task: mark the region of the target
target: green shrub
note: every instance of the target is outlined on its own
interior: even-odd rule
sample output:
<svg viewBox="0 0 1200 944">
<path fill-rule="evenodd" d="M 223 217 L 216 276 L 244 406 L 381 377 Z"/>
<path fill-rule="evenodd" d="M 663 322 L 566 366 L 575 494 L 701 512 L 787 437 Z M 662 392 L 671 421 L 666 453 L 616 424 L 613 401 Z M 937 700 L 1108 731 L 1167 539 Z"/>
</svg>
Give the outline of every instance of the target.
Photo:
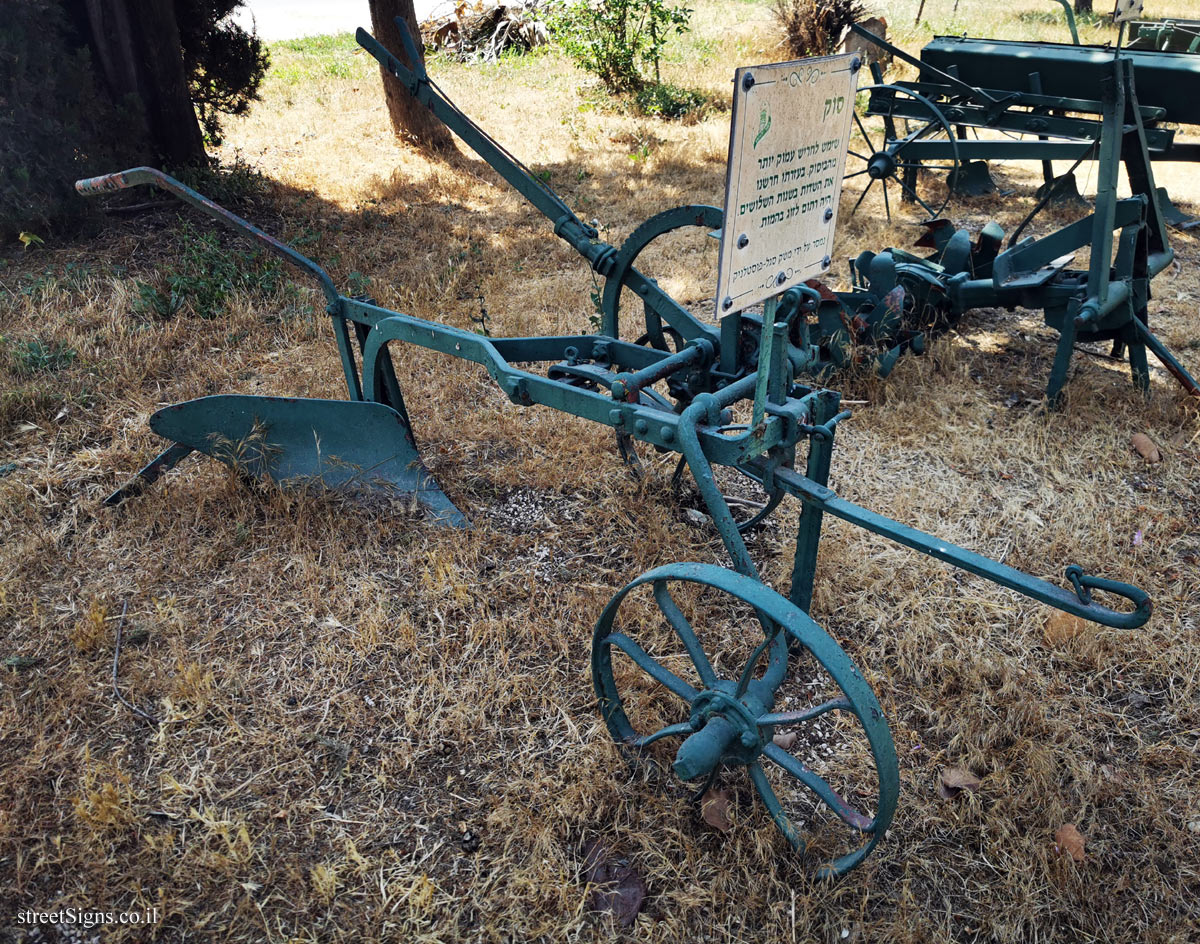
<svg viewBox="0 0 1200 944">
<path fill-rule="evenodd" d="M 698 90 L 682 88 L 668 83 L 652 83 L 635 93 L 634 101 L 638 111 L 645 115 L 670 119 L 677 119 L 709 107 L 710 103 L 708 96 Z"/>
<path fill-rule="evenodd" d="M 597 76 L 608 90 L 615 94 L 640 91 L 652 82 L 643 70 L 652 68 L 654 84 L 660 83 L 659 69 L 661 53 L 669 38 L 687 30 L 691 9 L 670 6 L 663 0 L 568 0 L 551 19 L 551 29 L 567 55 L 586 71 Z"/>
<path fill-rule="evenodd" d="M 185 71 L 188 77 L 188 87 L 206 138 L 215 145 L 221 142 L 220 115 L 243 115 L 258 97 L 258 90 L 269 64 L 269 56 L 257 35 L 247 34 L 230 16 L 244 0 L 175 0 Z"/>
</svg>

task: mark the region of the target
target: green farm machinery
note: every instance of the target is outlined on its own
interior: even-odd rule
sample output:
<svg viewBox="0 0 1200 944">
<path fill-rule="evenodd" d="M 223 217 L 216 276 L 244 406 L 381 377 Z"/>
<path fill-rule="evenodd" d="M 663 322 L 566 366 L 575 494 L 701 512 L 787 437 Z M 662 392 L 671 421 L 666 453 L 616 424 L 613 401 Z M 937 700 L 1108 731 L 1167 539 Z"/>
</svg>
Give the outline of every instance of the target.
<svg viewBox="0 0 1200 944">
<path fill-rule="evenodd" d="M 171 444 L 108 501 L 114 504 L 141 490 L 193 451 L 213 456 L 248 474 L 288 482 L 317 480 L 331 487 L 378 488 L 414 494 L 438 524 L 466 528 L 468 521 L 421 463 L 392 354 L 401 344 L 417 345 L 485 368 L 512 404 L 544 406 L 609 427 L 624 449 L 637 442 L 680 457 L 680 468 L 690 471 L 733 567 L 675 562 L 633 579 L 602 611 L 593 633 L 592 675 L 602 717 L 617 743 L 637 754 L 663 739 L 679 742 L 672 769 L 703 792 L 722 769 L 743 768 L 789 845 L 802 852 L 806 844 L 768 774 L 816 797 L 847 830 L 849 851 L 821 857 L 819 874 L 839 875 L 862 861 L 887 833 L 900 790 L 897 757 L 880 702 L 847 654 L 809 615 L 822 522 L 828 514 L 1067 613 L 1111 627 L 1135 628 L 1150 618 L 1151 602 L 1142 590 L 1069 567 L 1060 587 L 839 498 L 828 485 L 837 426 L 847 418 L 838 394 L 814 381 L 866 345 L 877 359 L 920 343 L 920 328 L 905 327 L 905 317 L 934 305 L 943 292 L 962 303 L 981 304 L 996 277 L 1016 301 L 1050 299 L 1063 316 L 1101 327 L 1114 311 L 1136 308 L 1150 271 L 1163 265 L 1157 214 L 1143 197 L 1113 203 L 1102 222 L 1128 258 L 1131 285 L 1099 276 L 1094 298 L 1086 280 L 1040 264 L 1039 250 L 1022 242 L 1007 253 L 990 252 L 994 241 L 964 246 L 960 234 L 933 232 L 939 263 L 886 252 L 857 260 L 862 286 L 838 295 L 807 279 L 788 286 L 786 270 L 761 308 L 713 302 L 718 314 L 706 321 L 682 306 L 638 267 L 638 255 L 656 238 L 683 228 L 722 229 L 723 212 L 712 206 L 686 205 L 648 219 L 619 247 L 606 243 L 547 186 L 449 102 L 424 71 L 408 33 L 403 61 L 360 29 L 358 43 L 551 222 L 554 233 L 576 250 L 603 281 L 601 326 L 596 334 L 495 338 L 394 311 L 338 291 L 322 267 L 171 178 L 145 167 L 78 182 L 80 194 L 99 194 L 139 185 L 157 185 L 293 264 L 320 285 L 340 354 L 349 399 L 340 401 L 261 396 L 209 396 L 154 413 L 150 425 Z M 837 785 L 775 741 L 776 732 L 832 722 L 854 731 L 867 781 Z M 788 589 L 782 594 L 764 584 L 745 535 L 790 496 L 802 504 Z M 714 595 L 738 617 L 750 656 L 732 668 L 701 642 L 705 631 L 685 604 L 696 591 Z M 833 697 L 796 706 L 776 698 L 796 659 L 818 667 Z M 749 520 L 738 520 L 715 472 L 721 466 L 757 484 L 768 500 Z M 642 302 L 638 341 L 620 340 L 622 289 Z M 649 612 L 682 661 L 640 642 Z M 662 723 L 643 728 L 632 706 L 646 696 L 661 706 Z M 859 65 L 848 57 L 831 57 L 840 82 Z M 739 87 L 752 96 L 759 87 L 739 69 Z M 1103 605 L 1097 592 L 1122 601 L 1118 609 Z M 638 592 L 651 597 L 642 607 L 629 604 Z M 1012 273 L 1029 269 L 1038 274 L 1013 282 Z M 825 113 L 839 109 L 838 98 L 825 99 Z M 1144 337 L 1124 332 L 1131 346 Z M 763 107 L 761 129 L 771 124 Z"/>
<path fill-rule="evenodd" d="M 1101 159 L 1105 138 L 1121 133 L 1114 125 L 1113 113 L 1129 132 L 1136 117 L 1147 154 L 1152 161 L 1193 162 L 1200 160 L 1200 145 L 1177 140 L 1179 125 L 1200 126 L 1200 82 L 1200 59 L 1193 54 L 1152 48 L 1127 48 L 1074 44 L 985 39 L 962 36 L 937 36 L 915 57 L 856 25 L 856 34 L 917 70 L 917 79 L 885 84 L 878 64 L 872 66 L 874 81 L 859 120 L 861 136 L 853 141 L 849 172 L 881 184 L 890 216 L 889 189 L 903 202 L 918 204 L 930 219 L 939 217 L 953 195 L 978 196 L 998 190 L 989 171 L 988 161 L 1019 160 L 1041 162 L 1044 183 L 1038 195 L 1056 201 L 1080 199 L 1073 170 L 1084 161 Z M 1153 192 L 1171 224 L 1186 229 L 1191 220 L 1171 204 L 1163 189 Z M 932 173 L 945 178 L 937 200 L 923 181 Z M 1073 161 L 1072 170 L 1056 176 L 1053 161 Z M 883 126 L 867 133 L 862 118 L 879 118 Z M 1110 181 L 1100 168 L 1100 189 Z"/>
<path fill-rule="evenodd" d="M 1170 101 L 1173 120 L 1200 122 L 1191 100 L 1171 90 L 1200 85 L 1200 60 L 1184 54 L 1120 52 L 1102 47 L 938 37 L 916 59 L 861 28 L 857 32 L 920 69 L 918 81 L 881 84 L 866 87 L 866 108 L 854 114 L 857 136 L 851 140 L 847 180 L 866 179 L 855 210 L 878 182 L 890 217 L 889 187 L 925 212 L 928 231 L 917 245 L 936 250 L 921 258 L 899 249 L 888 250 L 882 285 L 870 274 L 879 257 L 869 253 L 852 263 L 855 283 L 882 297 L 895 280 L 908 290 L 903 329 L 924 336 L 957 322 L 972 307 L 1041 308 L 1046 323 L 1060 333 L 1046 394 L 1051 406 L 1059 403 L 1076 342 L 1111 341 L 1113 357 L 1128 357 L 1133 382 L 1144 392 L 1149 388 L 1148 350 L 1191 395 L 1200 395 L 1195 379 L 1148 327 L 1152 279 L 1174 261 L 1166 224 L 1174 209 L 1154 180 L 1153 161 L 1200 159 L 1200 147 L 1174 142 L 1175 131 L 1160 126 L 1168 109 L 1143 104 L 1146 91 L 1157 101 Z M 999 158 L 1041 160 L 1047 177 L 1036 204 L 1004 244 L 1004 234 L 995 222 L 984 227 L 975 241 L 941 217 L 953 191 L 979 193 L 994 190 L 985 160 Z M 1033 220 L 1064 189 L 1074 193 L 1073 172 L 1055 178 L 1052 160 L 1097 161 L 1095 211 L 1042 238 L 1019 238 Z M 921 173 L 946 172 L 946 190 L 940 202 L 918 193 Z M 1076 253 L 1086 249 L 1090 257 L 1086 271 L 1070 267 Z M 1118 197 L 1121 169 L 1125 169 L 1131 196 Z M 1001 137 L 971 138 L 968 130 L 1001 131 Z M 881 118 L 881 127 L 869 129 L 863 118 Z M 885 374 L 894 359 L 879 364 Z"/>
</svg>

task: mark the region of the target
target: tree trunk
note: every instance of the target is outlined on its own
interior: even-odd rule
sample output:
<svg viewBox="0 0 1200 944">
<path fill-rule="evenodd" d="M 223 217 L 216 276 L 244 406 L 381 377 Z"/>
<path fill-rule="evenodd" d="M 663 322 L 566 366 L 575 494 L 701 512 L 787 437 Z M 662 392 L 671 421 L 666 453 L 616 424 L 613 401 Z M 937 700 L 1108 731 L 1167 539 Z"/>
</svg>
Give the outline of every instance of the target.
<svg viewBox="0 0 1200 944">
<path fill-rule="evenodd" d="M 145 118 L 150 145 L 159 161 L 174 168 L 206 161 L 203 138 L 189 93 L 180 44 L 179 31 L 173 3 L 160 0 L 86 0 L 87 15 L 97 62 L 115 102 L 133 96 Z"/>
<path fill-rule="evenodd" d="M 392 125 L 396 135 L 427 150 L 442 152 L 454 149 L 453 139 L 448 129 L 411 95 L 397 79 L 381 67 L 385 96 Z M 393 20 L 398 16 L 405 20 L 413 37 L 423 64 L 422 43 L 415 13 L 413 0 L 369 0 L 374 37 L 403 63 L 410 66 L 399 29 Z"/>
</svg>

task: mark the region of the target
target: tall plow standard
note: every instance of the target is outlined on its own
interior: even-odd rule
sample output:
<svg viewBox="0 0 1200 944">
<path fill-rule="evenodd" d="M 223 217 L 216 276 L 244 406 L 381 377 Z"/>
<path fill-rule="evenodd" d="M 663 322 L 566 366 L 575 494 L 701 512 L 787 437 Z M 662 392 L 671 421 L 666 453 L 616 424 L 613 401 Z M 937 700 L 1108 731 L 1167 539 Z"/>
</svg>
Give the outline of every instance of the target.
<svg viewBox="0 0 1200 944">
<path fill-rule="evenodd" d="M 194 450 L 280 482 L 316 479 L 332 487 L 384 488 L 415 494 L 438 523 L 466 527 L 466 519 L 421 463 L 391 353 L 396 343 L 416 345 L 483 366 L 514 405 L 544 406 L 609 427 L 625 452 L 636 442 L 677 454 L 696 483 L 733 566 L 675 562 L 633 579 L 601 612 L 593 634 L 592 673 L 602 715 L 616 742 L 637 753 L 664 739 L 678 742 L 672 769 L 703 793 L 722 769 L 742 767 L 789 845 L 802 852 L 806 843 L 780 796 L 781 789 L 808 791 L 848 830 L 838 854 L 821 854 L 819 874 L 839 875 L 859 864 L 884 836 L 896 807 L 899 785 L 897 757 L 881 706 L 856 665 L 809 614 L 823 518 L 833 516 L 1063 611 L 1112 627 L 1140 627 L 1152 613 L 1147 593 L 1069 566 L 1063 588 L 841 499 L 828 485 L 837 425 L 848 417 L 836 392 L 805 381 L 849 360 L 862 345 L 884 359 L 921 339 L 903 320 L 956 254 L 967 254 L 959 297 L 982 304 L 980 251 L 952 233 L 939 247 L 941 264 L 883 253 L 857 261 L 865 286 L 837 295 L 810 280 L 828 267 L 841 167 L 830 175 L 820 152 L 801 166 L 795 156 L 810 147 L 832 154 L 832 145 L 789 139 L 780 104 L 812 111 L 811 123 L 829 143 L 848 131 L 859 61 L 846 56 L 738 70 L 733 137 L 743 135 L 748 155 L 772 153 L 740 162 L 752 171 L 746 192 L 731 175 L 729 220 L 714 206 L 683 206 L 648 219 L 620 248 L 606 243 L 555 194 L 449 102 L 420 67 L 410 68 L 361 29 L 358 42 L 552 223 L 554 229 L 604 280 L 601 328 L 596 334 L 493 339 L 340 294 L 322 267 L 171 178 L 145 167 L 78 182 L 79 193 L 98 194 L 144 184 L 164 189 L 306 271 L 321 286 L 341 356 L 348 401 L 229 395 L 206 397 L 160 410 L 150 425 L 171 444 L 108 502 L 116 503 L 141 490 Z M 712 324 L 690 313 L 636 266 L 639 254 L 657 237 L 684 227 L 722 229 L 722 269 Z M 832 723 L 853 732 L 865 781 L 835 784 L 773 740 L 776 732 Z M 787 595 L 766 586 L 743 536 L 789 496 L 802 504 Z M 722 658 L 688 603 L 699 592 L 738 616 L 750 656 L 734 666 Z M 1142 279 L 1151 252 L 1145 200 L 1133 199 L 1109 209 Z M 713 471 L 721 466 L 743 475 L 766 491 L 765 508 L 739 522 Z M 819 671 L 833 697 L 794 708 L 779 693 L 797 660 Z M 795 206 L 749 199 L 759 180 L 814 179 L 799 167 L 821 167 L 820 180 Z M 782 253 L 762 246 L 776 213 L 809 225 L 803 240 Z M 644 331 L 638 343 L 619 339 L 621 289 L 641 300 Z M 1053 290 L 1074 318 L 1090 310 L 1083 283 Z M 650 612 L 678 658 L 644 642 Z M 662 721 L 646 728 L 637 709 L 649 697 Z M 1123 609 L 1111 609 L 1092 596 L 1098 591 L 1123 600 Z M 1129 300 L 1124 296 L 1098 307 L 1097 318 Z M 407 61 L 420 62 L 406 32 Z"/>
</svg>

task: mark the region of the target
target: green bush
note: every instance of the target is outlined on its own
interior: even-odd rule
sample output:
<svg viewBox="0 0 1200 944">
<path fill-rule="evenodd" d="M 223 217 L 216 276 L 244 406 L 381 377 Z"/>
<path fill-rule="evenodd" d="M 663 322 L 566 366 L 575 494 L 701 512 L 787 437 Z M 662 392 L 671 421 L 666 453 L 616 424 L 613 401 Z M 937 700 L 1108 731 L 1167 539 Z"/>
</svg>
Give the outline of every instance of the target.
<svg viewBox="0 0 1200 944">
<path fill-rule="evenodd" d="M 581 68 L 597 76 L 608 90 L 615 94 L 641 91 L 650 84 L 660 82 L 659 67 L 662 50 L 670 37 L 686 31 L 692 10 L 686 8 L 669 6 L 664 0 L 568 0 L 551 19 L 551 29 L 562 48 Z M 652 68 L 652 80 L 644 72 Z"/>
<path fill-rule="evenodd" d="M 646 86 L 635 94 L 634 100 L 638 111 L 645 115 L 670 119 L 677 119 L 709 107 L 710 99 L 701 91 L 679 87 L 668 83 L 654 83 Z"/>
<path fill-rule="evenodd" d="M 243 4 L 243 0 L 175 0 L 185 71 L 188 77 L 189 91 L 206 137 L 213 144 L 221 143 L 220 115 L 243 115 L 258 97 L 258 90 L 269 64 L 269 57 L 260 39 L 255 35 L 248 34 L 229 16 Z"/>
</svg>

